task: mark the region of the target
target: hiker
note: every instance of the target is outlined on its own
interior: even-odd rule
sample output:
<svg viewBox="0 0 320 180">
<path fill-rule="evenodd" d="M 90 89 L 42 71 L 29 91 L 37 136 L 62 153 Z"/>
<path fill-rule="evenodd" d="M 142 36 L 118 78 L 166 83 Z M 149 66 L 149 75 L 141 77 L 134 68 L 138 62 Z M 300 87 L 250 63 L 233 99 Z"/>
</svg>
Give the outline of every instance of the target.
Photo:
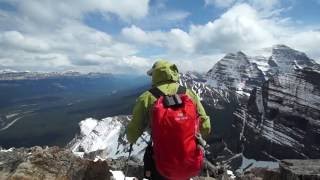
<svg viewBox="0 0 320 180">
<path fill-rule="evenodd" d="M 152 89 L 139 96 L 133 109 L 133 118 L 127 128 L 127 139 L 132 145 L 140 137 L 145 130 L 151 132 L 152 141 L 146 149 L 144 156 L 144 175 L 146 179 L 178 179 L 187 173 L 192 173 L 192 170 L 202 165 L 196 163 L 202 162 L 203 154 L 197 146 L 195 138 L 195 133 L 199 132 L 204 137 L 208 136 L 211 130 L 210 120 L 203 107 L 198 96 L 191 90 L 179 85 L 179 72 L 176 65 L 164 60 L 161 60 L 154 63 L 153 67 L 146 73 L 152 77 Z M 164 117 L 165 114 L 176 113 L 174 118 L 180 122 L 184 122 L 181 127 L 166 127 L 164 130 L 161 124 L 164 118 L 169 119 L 173 117 Z M 199 159 L 191 159 L 189 170 L 184 163 L 181 159 L 186 159 L 187 153 L 190 156 L 195 156 Z M 182 138 L 185 143 L 177 142 L 176 137 L 183 136 L 187 137 L 186 133 L 193 133 L 191 137 L 186 140 Z M 175 167 L 175 163 L 182 163 Z M 185 144 L 187 148 L 181 149 Z M 183 108 L 190 112 L 184 112 Z M 172 155 L 173 159 L 168 159 Z M 175 126 L 169 123 L 169 126 Z M 167 174 L 173 173 L 172 176 Z M 187 179 L 191 178 L 186 175 Z M 173 95 L 178 94 L 179 97 Z M 186 119 L 190 121 L 183 121 Z M 185 172 L 178 172 L 180 171 L 187 171 Z M 165 135 L 171 135 L 168 137 Z M 176 158 L 178 160 L 172 160 Z M 179 160 L 180 162 L 175 162 Z"/>
</svg>

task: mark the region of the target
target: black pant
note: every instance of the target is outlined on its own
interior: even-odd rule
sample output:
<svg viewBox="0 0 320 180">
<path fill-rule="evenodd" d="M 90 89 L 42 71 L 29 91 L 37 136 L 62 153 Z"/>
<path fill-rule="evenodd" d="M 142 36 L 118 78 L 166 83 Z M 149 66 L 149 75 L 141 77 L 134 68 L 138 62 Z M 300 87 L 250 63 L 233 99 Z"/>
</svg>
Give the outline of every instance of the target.
<svg viewBox="0 0 320 180">
<path fill-rule="evenodd" d="M 148 145 L 145 151 L 144 158 L 143 157 L 144 165 L 144 178 L 154 180 L 164 180 L 166 179 L 162 177 L 157 170 L 155 164 L 153 157 L 153 152 L 152 145 Z M 146 172 L 149 171 L 151 172 L 151 176 L 150 177 L 146 177 Z"/>
</svg>

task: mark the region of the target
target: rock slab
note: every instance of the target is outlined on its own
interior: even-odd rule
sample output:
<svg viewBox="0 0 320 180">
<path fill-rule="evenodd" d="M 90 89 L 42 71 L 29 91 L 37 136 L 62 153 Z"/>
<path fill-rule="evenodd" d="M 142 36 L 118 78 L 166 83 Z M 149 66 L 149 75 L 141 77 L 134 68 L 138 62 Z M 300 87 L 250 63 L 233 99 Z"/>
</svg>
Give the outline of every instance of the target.
<svg viewBox="0 0 320 180">
<path fill-rule="evenodd" d="M 312 159 L 308 160 L 282 160 L 280 164 L 280 168 L 281 178 L 285 180 L 320 180 L 320 159 Z"/>
</svg>

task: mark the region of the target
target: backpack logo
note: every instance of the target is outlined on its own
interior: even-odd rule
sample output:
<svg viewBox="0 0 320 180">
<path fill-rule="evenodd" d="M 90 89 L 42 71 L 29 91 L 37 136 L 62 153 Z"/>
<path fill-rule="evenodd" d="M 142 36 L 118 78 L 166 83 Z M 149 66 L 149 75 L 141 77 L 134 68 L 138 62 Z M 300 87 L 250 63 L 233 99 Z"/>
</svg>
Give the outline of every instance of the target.
<svg viewBox="0 0 320 180">
<path fill-rule="evenodd" d="M 175 118 L 175 120 L 179 121 L 186 120 L 189 118 L 186 116 L 185 115 L 183 112 L 178 112 Z"/>
</svg>

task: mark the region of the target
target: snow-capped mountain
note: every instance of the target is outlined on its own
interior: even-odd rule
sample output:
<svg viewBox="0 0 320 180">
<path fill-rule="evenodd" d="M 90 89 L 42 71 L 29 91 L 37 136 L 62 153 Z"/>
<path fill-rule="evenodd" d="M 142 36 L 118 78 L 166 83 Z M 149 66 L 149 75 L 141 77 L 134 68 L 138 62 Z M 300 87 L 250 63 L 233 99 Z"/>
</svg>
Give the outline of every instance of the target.
<svg viewBox="0 0 320 180">
<path fill-rule="evenodd" d="M 242 52 L 234 53 L 229 53 L 214 65 L 212 69 L 210 69 L 206 75 L 207 83 L 211 86 L 220 89 L 229 89 L 234 90 L 240 94 L 244 93 L 249 94 L 253 87 L 262 84 L 265 80 L 264 74 L 261 69 L 259 69 L 257 64 L 249 61 L 249 57 Z"/>
<path fill-rule="evenodd" d="M 310 68 L 314 70 L 320 71 L 320 65 L 313 60 L 308 57 L 305 53 L 295 50 L 287 46 L 283 45 L 275 45 L 271 50 L 271 56 L 265 56 L 262 55 L 258 56 L 250 56 L 243 53 L 244 52 L 230 53 L 228 54 L 215 64 L 212 69 L 209 70 L 206 75 L 207 84 L 218 89 L 229 89 L 234 90 L 240 94 L 250 95 L 251 90 L 255 87 L 259 87 L 270 77 L 276 74 L 293 72 L 296 69 Z"/>
<path fill-rule="evenodd" d="M 117 116 L 105 118 L 101 120 L 97 120 L 92 118 L 88 118 L 84 120 L 79 123 L 80 131 L 73 140 L 69 143 L 67 147 L 73 151 L 76 155 L 83 157 L 88 157 L 93 159 L 97 158 L 106 159 L 116 159 L 122 157 L 127 157 L 129 150 L 129 144 L 126 138 L 125 133 L 126 127 L 131 118 L 130 116 Z M 137 160 L 142 161 L 144 151 L 150 138 L 149 133 L 144 133 L 137 141 L 134 145 L 133 148 L 132 156 L 136 158 Z"/>
<path fill-rule="evenodd" d="M 316 70 L 320 70 L 320 66 L 315 61 L 311 59 L 304 53 L 293 49 L 287 46 L 283 45 L 275 45 L 272 50 L 272 54 L 269 58 L 268 65 L 269 63 L 270 68 L 270 70 L 269 68 L 271 74 L 280 73 L 287 73 L 291 72 L 295 69 L 311 68 L 312 69 Z"/>
</svg>

